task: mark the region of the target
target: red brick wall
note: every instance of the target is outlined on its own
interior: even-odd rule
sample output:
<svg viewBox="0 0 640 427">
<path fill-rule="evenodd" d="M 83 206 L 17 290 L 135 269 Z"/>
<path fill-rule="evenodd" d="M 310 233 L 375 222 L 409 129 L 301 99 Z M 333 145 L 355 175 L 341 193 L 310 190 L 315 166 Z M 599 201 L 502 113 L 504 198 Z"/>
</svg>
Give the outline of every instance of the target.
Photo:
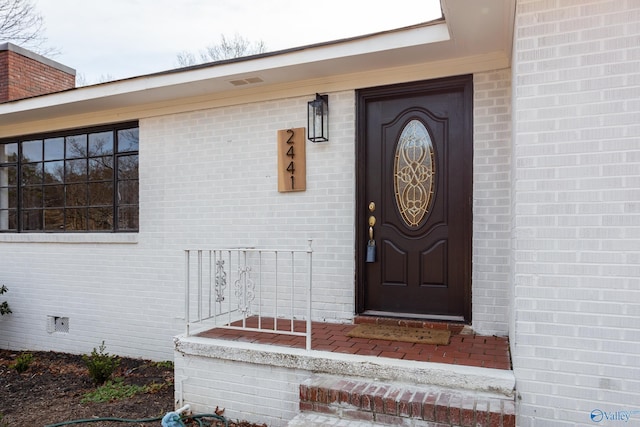
<svg viewBox="0 0 640 427">
<path fill-rule="evenodd" d="M 4 102 L 36 96 L 70 89 L 75 87 L 75 75 L 67 73 L 52 66 L 24 56 L 10 50 L 4 50 L 0 52 L 0 102 Z"/>
</svg>

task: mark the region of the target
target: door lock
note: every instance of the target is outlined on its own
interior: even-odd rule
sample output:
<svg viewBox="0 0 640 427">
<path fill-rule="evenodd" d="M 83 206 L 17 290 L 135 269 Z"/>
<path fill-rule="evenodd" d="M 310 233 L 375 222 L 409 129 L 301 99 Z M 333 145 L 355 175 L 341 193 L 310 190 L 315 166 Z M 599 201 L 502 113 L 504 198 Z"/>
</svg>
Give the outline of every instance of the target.
<svg viewBox="0 0 640 427">
<path fill-rule="evenodd" d="M 374 237 L 374 227 L 376 223 L 376 219 L 374 215 L 370 215 L 368 219 L 369 229 L 369 239 L 367 244 L 366 261 L 367 263 L 371 263 L 375 262 L 376 254 L 376 247 Z M 372 214 L 375 209 L 375 202 L 370 202 L 369 206 L 369 210 Z"/>
</svg>

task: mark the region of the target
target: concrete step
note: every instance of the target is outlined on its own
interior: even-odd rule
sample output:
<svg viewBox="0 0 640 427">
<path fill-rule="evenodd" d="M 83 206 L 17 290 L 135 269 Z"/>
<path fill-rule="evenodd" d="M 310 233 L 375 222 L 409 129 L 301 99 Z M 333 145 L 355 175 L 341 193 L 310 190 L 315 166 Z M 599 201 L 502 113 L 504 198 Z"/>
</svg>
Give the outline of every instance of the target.
<svg viewBox="0 0 640 427">
<path fill-rule="evenodd" d="M 349 419 L 342 419 L 336 416 L 304 412 L 298 415 L 287 424 L 287 427 L 384 427 L 387 425 L 377 423 L 357 421 Z"/>
<path fill-rule="evenodd" d="M 377 426 L 417 426 L 496 427 L 515 427 L 515 404 L 513 398 L 502 395 L 459 389 L 450 389 L 427 385 L 379 381 L 355 377 L 347 377 L 319 374 L 313 376 L 300 385 L 300 405 L 301 417 L 309 416 L 312 422 L 315 414 L 317 419 L 327 417 L 318 424 L 290 424 L 290 426 L 311 425 L 347 425 L 352 426 L 356 422 Z M 339 424 L 347 420 L 349 424 Z"/>
</svg>

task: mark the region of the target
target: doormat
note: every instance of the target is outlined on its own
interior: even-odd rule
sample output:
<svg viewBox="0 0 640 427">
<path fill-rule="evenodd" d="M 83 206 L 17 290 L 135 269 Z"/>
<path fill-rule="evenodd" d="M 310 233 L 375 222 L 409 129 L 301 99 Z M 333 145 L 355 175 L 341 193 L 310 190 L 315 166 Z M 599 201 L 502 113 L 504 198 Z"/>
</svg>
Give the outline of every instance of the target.
<svg viewBox="0 0 640 427">
<path fill-rule="evenodd" d="M 385 325 L 363 324 L 359 324 L 346 334 L 350 337 L 364 338 L 371 339 L 377 339 L 425 344 L 448 345 L 451 333 L 450 331 L 444 330 Z"/>
</svg>

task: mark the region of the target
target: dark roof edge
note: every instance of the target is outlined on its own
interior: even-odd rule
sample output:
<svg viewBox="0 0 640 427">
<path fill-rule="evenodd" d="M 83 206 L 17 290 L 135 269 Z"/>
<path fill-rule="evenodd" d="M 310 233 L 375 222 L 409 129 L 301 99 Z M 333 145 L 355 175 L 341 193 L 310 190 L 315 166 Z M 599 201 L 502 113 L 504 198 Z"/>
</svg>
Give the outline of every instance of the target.
<svg viewBox="0 0 640 427">
<path fill-rule="evenodd" d="M 76 74 L 76 70 L 72 68 L 57 62 L 38 54 L 9 42 L 0 43 L 0 51 L 10 51 L 39 62 L 66 73 L 75 76 Z"/>
</svg>

